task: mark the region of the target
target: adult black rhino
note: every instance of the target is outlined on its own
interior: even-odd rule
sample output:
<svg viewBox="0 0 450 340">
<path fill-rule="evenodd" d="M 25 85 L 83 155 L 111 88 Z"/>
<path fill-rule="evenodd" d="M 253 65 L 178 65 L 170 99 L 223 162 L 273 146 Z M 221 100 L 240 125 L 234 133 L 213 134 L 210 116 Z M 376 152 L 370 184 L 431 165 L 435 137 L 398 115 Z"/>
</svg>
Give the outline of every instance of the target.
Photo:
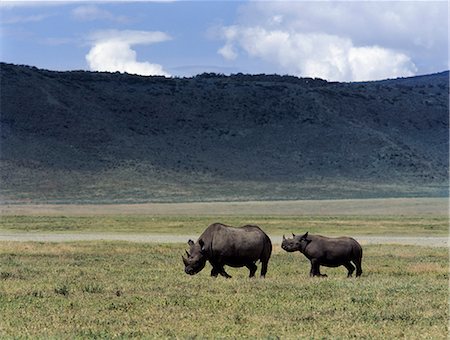
<svg viewBox="0 0 450 340">
<path fill-rule="evenodd" d="M 233 227 L 218 223 L 211 225 L 203 232 L 195 243 L 191 240 L 187 241 L 190 247 L 190 251 L 186 252 L 187 258 L 182 257 L 185 265 L 185 273 L 193 275 L 199 272 L 204 268 L 207 260 L 212 265 L 211 276 L 215 277 L 219 274 L 227 278 L 232 277 L 224 271 L 224 265 L 235 267 L 241 267 L 246 266 L 250 271 L 249 277 L 253 277 L 257 269 L 256 262 L 261 260 L 261 277 L 265 277 L 272 250 L 272 245 L 270 239 L 258 226 L 248 225 L 238 228 Z"/>
<path fill-rule="evenodd" d="M 356 265 L 356 276 L 359 277 L 362 273 L 361 263 L 362 259 L 362 249 L 359 243 L 351 237 L 345 237 L 331 238 L 318 235 L 308 235 L 308 232 L 303 235 L 293 235 L 293 239 L 286 239 L 284 234 L 281 247 L 288 252 L 300 251 L 310 260 L 311 264 L 310 276 L 327 276 L 320 273 L 320 265 L 328 267 L 337 267 L 342 265 L 346 267 L 348 271 L 348 277 L 351 277 Z"/>
</svg>

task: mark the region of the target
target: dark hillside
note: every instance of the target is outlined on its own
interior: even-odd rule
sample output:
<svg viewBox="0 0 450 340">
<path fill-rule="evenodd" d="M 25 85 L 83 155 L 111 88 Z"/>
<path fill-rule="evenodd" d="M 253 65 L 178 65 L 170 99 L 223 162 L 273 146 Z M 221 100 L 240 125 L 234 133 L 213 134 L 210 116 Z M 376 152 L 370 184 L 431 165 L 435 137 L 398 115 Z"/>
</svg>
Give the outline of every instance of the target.
<svg viewBox="0 0 450 340">
<path fill-rule="evenodd" d="M 428 76 L 363 83 L 331 83 L 318 79 L 306 79 L 286 76 L 242 75 L 225 76 L 206 74 L 191 78 L 144 77 L 117 73 L 67 72 L 52 72 L 24 66 L 1 64 L 1 187 L 3 201 L 72 202 L 112 202 L 324 198 L 341 198 L 401 196 L 441 196 L 447 194 L 448 174 L 448 72 Z"/>
</svg>

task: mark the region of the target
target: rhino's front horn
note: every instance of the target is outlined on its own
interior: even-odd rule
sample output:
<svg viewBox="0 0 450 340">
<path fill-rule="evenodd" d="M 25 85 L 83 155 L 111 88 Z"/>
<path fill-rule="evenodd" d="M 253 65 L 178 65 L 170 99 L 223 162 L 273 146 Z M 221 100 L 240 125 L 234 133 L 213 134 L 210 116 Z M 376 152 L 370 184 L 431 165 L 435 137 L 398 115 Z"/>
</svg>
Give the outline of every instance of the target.
<svg viewBox="0 0 450 340">
<path fill-rule="evenodd" d="M 185 251 L 189 259 L 190 255 L 191 256 L 188 251 Z"/>
<path fill-rule="evenodd" d="M 187 259 L 182 256 L 183 262 L 185 266 L 188 266 L 188 262 Z"/>
</svg>

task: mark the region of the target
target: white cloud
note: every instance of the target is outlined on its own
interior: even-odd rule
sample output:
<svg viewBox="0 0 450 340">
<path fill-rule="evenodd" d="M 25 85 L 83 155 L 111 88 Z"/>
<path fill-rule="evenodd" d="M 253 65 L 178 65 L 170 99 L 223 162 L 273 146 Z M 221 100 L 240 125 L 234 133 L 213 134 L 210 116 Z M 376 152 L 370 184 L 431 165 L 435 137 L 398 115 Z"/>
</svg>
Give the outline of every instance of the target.
<svg viewBox="0 0 450 340">
<path fill-rule="evenodd" d="M 237 54 L 231 43 L 228 43 L 218 50 L 218 53 L 222 55 L 225 59 L 229 60 L 233 60 L 237 58 Z"/>
<path fill-rule="evenodd" d="M 75 0 L 71 1 L 61 0 L 48 1 L 30 0 L 18 0 L 20 1 L 12 0 L 4 0 L 0 1 L 0 8 L 4 8 L 9 9 L 7 8 L 24 7 L 30 7 L 57 6 L 64 5 L 69 3 L 73 3 Z"/>
<path fill-rule="evenodd" d="M 38 0 L 2 0 L 0 3 L 0 7 L 4 8 L 23 7 L 60 6 L 71 4 L 76 4 L 86 2 L 84 3 L 89 3 L 93 1 L 91 0 L 42 0 L 44 1 Z M 165 3 L 169 3 L 178 1 L 180 0 L 133 0 L 133 2 L 148 2 Z M 126 0 L 102 0 L 97 2 L 106 3 L 126 3 Z"/>
<path fill-rule="evenodd" d="M 131 21 L 125 16 L 117 16 L 106 10 L 98 8 L 97 6 L 91 5 L 83 5 L 76 8 L 72 10 L 72 15 L 75 19 L 83 21 L 106 20 L 112 21 L 120 23 L 125 23 Z"/>
<path fill-rule="evenodd" d="M 252 1 L 241 6 L 234 25 L 222 27 L 221 38 L 225 42 L 218 51 L 227 60 L 236 60 L 243 55 L 273 65 L 275 72 L 320 77 L 332 80 L 371 80 L 435 72 L 447 69 L 448 23 L 446 2 L 427 2 L 407 1 L 403 2 L 377 1 Z"/>
<path fill-rule="evenodd" d="M 90 69 L 94 71 L 101 71 L 114 72 L 116 71 L 142 75 L 160 75 L 169 76 L 162 66 L 158 64 L 137 61 L 136 51 L 131 48 L 132 45 L 141 44 L 152 44 L 169 40 L 172 38 L 163 32 L 136 31 L 128 30 L 123 31 L 111 30 L 101 31 L 93 33 L 89 39 L 93 45 L 86 57 Z"/>
<path fill-rule="evenodd" d="M 52 15 L 45 14 L 42 14 L 38 15 L 18 16 L 3 18 L 2 23 L 5 24 L 30 23 L 33 22 L 39 22 L 44 20 L 51 16 Z"/>
<path fill-rule="evenodd" d="M 413 76 L 417 71 L 417 67 L 412 62 L 409 57 L 402 53 L 400 53 L 376 46 L 371 47 L 354 47 L 349 50 L 348 57 L 351 71 L 354 76 L 353 80 L 370 80 L 383 79 L 401 76 Z"/>
<path fill-rule="evenodd" d="M 232 26 L 229 33 L 228 28 L 224 27 L 224 37 L 228 37 L 224 46 L 219 51 L 225 58 L 230 59 L 237 58 L 237 52 L 230 53 L 231 58 L 224 51 L 235 51 L 238 47 L 247 53 L 250 57 L 259 58 L 278 65 L 283 71 L 300 76 L 318 77 L 330 80 L 346 81 L 350 80 L 355 81 L 382 79 L 390 77 L 410 76 L 415 73 L 416 67 L 405 54 L 377 46 L 368 46 L 358 47 L 354 45 L 351 39 L 322 33 L 299 33 L 280 30 L 270 30 L 260 27 L 240 27 Z"/>
</svg>

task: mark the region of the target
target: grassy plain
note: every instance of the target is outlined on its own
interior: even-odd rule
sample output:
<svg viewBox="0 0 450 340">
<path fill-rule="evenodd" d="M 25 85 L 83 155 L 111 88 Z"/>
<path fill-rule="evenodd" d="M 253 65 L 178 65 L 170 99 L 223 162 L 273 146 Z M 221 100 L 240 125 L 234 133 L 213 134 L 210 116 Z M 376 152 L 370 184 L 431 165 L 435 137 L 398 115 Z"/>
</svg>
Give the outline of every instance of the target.
<svg viewBox="0 0 450 340">
<path fill-rule="evenodd" d="M 448 232 L 448 198 L 399 198 L 395 199 L 277 201 L 251 202 L 216 202 L 182 203 L 172 204 L 158 203 L 122 205 L 0 205 L 0 231 L 36 233 L 40 232 L 77 233 L 95 232 L 118 233 L 189 234 L 200 234 L 210 223 L 219 222 L 236 226 L 247 224 L 258 224 L 269 234 L 280 235 L 284 233 L 308 231 L 315 233 L 321 233 L 329 235 L 374 235 L 445 236 Z"/>
<path fill-rule="evenodd" d="M 448 232 L 448 216 L 442 216 L 289 216 L 160 216 L 128 215 L 120 216 L 109 215 L 105 216 L 3 216 L 0 220 L 0 230 L 11 232 L 26 232 L 30 233 L 47 232 L 57 232 L 84 233 L 88 232 L 170 234 L 200 234 L 210 223 L 219 222 L 235 226 L 241 226 L 245 224 L 257 224 L 270 235 L 276 235 L 305 232 L 320 233 L 326 235 L 389 235 L 412 236 L 446 236 Z"/>
<path fill-rule="evenodd" d="M 447 248 L 391 245 L 364 245 L 363 276 L 358 279 L 346 279 L 345 268 L 322 268 L 329 278 L 309 278 L 309 262 L 299 253 L 286 253 L 275 245 L 266 280 L 247 278 L 248 270 L 227 268 L 233 279 L 209 278 L 209 265 L 199 274 L 193 277 L 184 274 L 181 256 L 186 248 L 185 244 L 154 244 L 100 241 L 52 243 L 36 242 L 4 242 L 0 243 L 0 338 L 131 338 L 219 338 L 371 338 L 446 339 L 449 314 L 448 305 L 448 286 L 449 264 Z M 237 226 L 249 223 L 260 225 L 270 236 L 308 231 L 328 235 L 353 235 L 446 236 L 448 232 L 448 215 L 443 201 L 402 200 L 363 202 L 305 202 L 179 205 L 175 206 L 121 206 L 75 206 L 35 207 L 19 206 L 3 209 L 0 215 L 0 231 L 10 233 L 108 233 L 186 235 L 200 234 L 209 223 L 220 222 Z"/>
<path fill-rule="evenodd" d="M 436 216 L 448 215 L 449 201 L 448 197 L 437 197 L 433 198 L 398 198 L 327 200 L 299 200 L 265 201 L 207 202 L 167 203 L 116 204 L 0 204 L 0 215 L 5 216 L 90 216 L 123 215 L 172 216 L 299 216 L 355 216 L 359 215 L 374 216 L 396 216 L 400 215 L 409 216 L 425 215 Z"/>
<path fill-rule="evenodd" d="M 323 268 L 328 278 L 308 278 L 309 264 L 299 253 L 287 253 L 275 246 L 266 279 L 247 279 L 248 269 L 228 269 L 233 279 L 209 278 L 209 265 L 195 277 L 184 274 L 181 257 L 186 246 L 179 244 L 141 244 L 121 242 L 31 243 L 0 242 L 0 337 L 79 338 L 145 337 L 154 338 L 234 337 L 295 338 L 371 338 L 446 339 L 448 319 L 448 249 L 410 246 L 373 245 L 364 247 L 363 276 L 358 279 L 345 279 L 345 268 Z"/>
</svg>

